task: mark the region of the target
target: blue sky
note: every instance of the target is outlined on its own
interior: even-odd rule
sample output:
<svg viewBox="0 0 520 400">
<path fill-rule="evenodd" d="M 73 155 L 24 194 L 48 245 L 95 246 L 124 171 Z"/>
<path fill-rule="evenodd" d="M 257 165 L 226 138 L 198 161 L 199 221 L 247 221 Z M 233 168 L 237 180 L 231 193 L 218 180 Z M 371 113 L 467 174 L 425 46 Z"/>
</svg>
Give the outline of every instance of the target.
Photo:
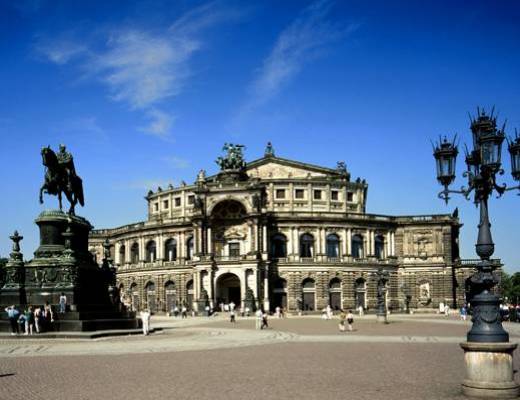
<svg viewBox="0 0 520 400">
<path fill-rule="evenodd" d="M 245 143 L 247 160 L 261 156 L 267 141 L 271 140 L 279 156 L 329 166 L 343 159 L 353 177 L 364 177 L 369 183 L 368 212 L 386 214 L 422 214 L 451 212 L 458 206 L 464 226 L 461 233 L 462 257 L 473 258 L 478 214 L 473 204 L 456 197 L 447 207 L 435 196 L 440 189 L 436 181 L 429 139 L 456 132 L 469 144 L 468 111 L 495 105 L 500 113 L 499 121 L 508 118 L 507 133 L 520 126 L 520 5 L 516 1 L 489 2 L 440 1 L 411 2 L 341 1 L 212 1 L 137 1 L 0 1 L 0 170 L 3 194 L 0 199 L 0 255 L 7 255 L 10 248 L 8 235 L 18 228 L 25 237 L 22 248 L 29 259 L 39 240 L 33 220 L 44 207 L 56 207 L 56 200 L 47 196 L 42 207 L 36 197 L 44 176 L 39 153 L 41 146 L 66 143 L 75 156 L 78 174 L 84 178 L 86 206 L 78 211 L 98 227 L 111 227 L 145 219 L 147 189 L 184 180 L 192 182 L 201 167 L 212 173 L 223 142 Z M 490 205 L 497 256 L 503 259 L 509 271 L 520 270 L 520 258 L 517 251 L 520 218 L 518 197 L 512 192 Z M 507 151 L 503 181 L 512 184 Z M 454 187 L 464 184 L 459 177 Z"/>
</svg>

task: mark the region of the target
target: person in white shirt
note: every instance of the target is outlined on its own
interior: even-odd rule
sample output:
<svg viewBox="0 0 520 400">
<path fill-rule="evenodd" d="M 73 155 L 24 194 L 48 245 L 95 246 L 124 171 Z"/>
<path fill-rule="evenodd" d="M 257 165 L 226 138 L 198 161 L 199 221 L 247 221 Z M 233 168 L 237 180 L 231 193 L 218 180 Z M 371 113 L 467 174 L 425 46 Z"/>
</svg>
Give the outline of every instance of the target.
<svg viewBox="0 0 520 400">
<path fill-rule="evenodd" d="M 262 324 L 262 320 L 263 314 L 261 310 L 259 309 L 258 309 L 255 314 L 256 317 L 255 322 L 256 322 L 255 327 L 256 329 L 260 329 Z"/>
<path fill-rule="evenodd" d="M 142 323 L 143 334 L 146 335 L 148 335 L 150 330 L 150 319 L 151 315 L 149 310 L 148 309 L 144 309 L 146 310 L 141 311 L 140 315 Z"/>
</svg>

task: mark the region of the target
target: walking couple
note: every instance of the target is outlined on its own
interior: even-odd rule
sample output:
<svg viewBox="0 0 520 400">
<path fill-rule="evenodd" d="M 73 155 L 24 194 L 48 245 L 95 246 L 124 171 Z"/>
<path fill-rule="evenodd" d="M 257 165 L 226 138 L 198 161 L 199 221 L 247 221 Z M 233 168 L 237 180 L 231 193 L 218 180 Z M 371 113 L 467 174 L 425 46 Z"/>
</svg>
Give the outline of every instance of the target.
<svg viewBox="0 0 520 400">
<path fill-rule="evenodd" d="M 339 320 L 339 328 L 340 332 L 345 332 L 345 330 L 352 331 L 353 331 L 353 324 L 354 320 L 353 317 L 352 310 L 348 310 L 347 314 L 343 309 L 340 311 Z M 347 324 L 347 329 L 345 326 L 345 321 Z"/>
</svg>

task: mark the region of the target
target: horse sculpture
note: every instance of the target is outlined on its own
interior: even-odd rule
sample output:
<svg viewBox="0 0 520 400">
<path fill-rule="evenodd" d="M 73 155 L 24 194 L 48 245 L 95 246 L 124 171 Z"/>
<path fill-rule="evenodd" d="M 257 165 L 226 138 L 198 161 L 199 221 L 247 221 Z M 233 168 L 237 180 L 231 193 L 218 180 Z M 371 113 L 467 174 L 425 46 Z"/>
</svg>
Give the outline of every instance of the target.
<svg viewBox="0 0 520 400">
<path fill-rule="evenodd" d="M 39 198 L 40 204 L 43 204 L 43 193 L 58 196 L 60 212 L 62 209 L 62 193 L 64 193 L 70 204 L 69 212 L 70 216 L 75 214 L 75 205 L 79 202 L 80 206 L 84 206 L 83 188 L 81 178 L 75 174 L 74 166 L 71 155 L 65 151 L 65 146 L 60 146 L 60 151 L 70 159 L 66 162 L 60 162 L 59 158 L 51 148 L 48 146 L 41 149 L 42 162 L 45 167 L 45 176 L 43 185 L 40 189 Z"/>
</svg>

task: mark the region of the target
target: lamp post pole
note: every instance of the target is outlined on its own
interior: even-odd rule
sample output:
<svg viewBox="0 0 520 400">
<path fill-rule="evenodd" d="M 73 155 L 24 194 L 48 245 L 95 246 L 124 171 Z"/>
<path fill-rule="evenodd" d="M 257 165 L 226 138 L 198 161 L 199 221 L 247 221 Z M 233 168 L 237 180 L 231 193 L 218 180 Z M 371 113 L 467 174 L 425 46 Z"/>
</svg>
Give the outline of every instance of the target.
<svg viewBox="0 0 520 400">
<path fill-rule="evenodd" d="M 496 184 L 496 175 L 505 173 L 501 168 L 501 147 L 505 137 L 505 124 L 501 129 L 497 129 L 496 118 L 493 114 L 487 115 L 485 111 L 477 109 L 477 118 L 471 118 L 471 129 L 473 137 L 473 149 L 470 153 L 466 147 L 466 158 L 467 170 L 462 174 L 469 179 L 467 188 L 463 187 L 459 190 L 450 190 L 449 185 L 454 181 L 456 174 L 455 168 L 458 151 L 455 141 L 449 142 L 446 138 L 435 146 L 433 155 L 436 161 L 438 182 L 445 187 L 438 195 L 448 204 L 450 193 L 463 194 L 467 200 L 474 191 L 474 201 L 480 210 L 480 218 L 476 251 L 481 260 L 477 265 L 477 271 L 470 277 L 471 291 L 474 295 L 469 299 L 472 310 L 472 326 L 467 335 L 467 342 L 460 343 L 465 352 L 466 378 L 462 385 L 463 393 L 469 396 L 496 398 L 516 398 L 520 392 L 520 387 L 514 382 L 513 375 L 512 354 L 518 345 L 509 343 L 509 336 L 502 326 L 499 307 L 501 299 L 491 291 L 498 281 L 494 273 L 496 266 L 490 259 L 494 252 L 494 244 L 492 238 L 489 219 L 488 202 L 490 195 L 495 191 L 500 198 L 507 190 L 520 189 L 520 186 L 510 188 Z M 509 150 L 511 158 L 511 171 L 514 180 L 520 180 L 520 139 L 517 134 L 514 140 L 509 138 Z"/>
</svg>

